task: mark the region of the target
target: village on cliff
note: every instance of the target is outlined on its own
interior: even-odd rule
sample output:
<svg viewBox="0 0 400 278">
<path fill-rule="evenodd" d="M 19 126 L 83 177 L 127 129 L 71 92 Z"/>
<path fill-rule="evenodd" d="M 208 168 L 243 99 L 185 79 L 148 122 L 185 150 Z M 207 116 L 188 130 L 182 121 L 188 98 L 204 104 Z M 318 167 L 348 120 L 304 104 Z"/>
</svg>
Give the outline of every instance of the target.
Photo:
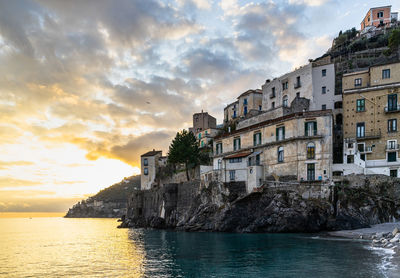
<svg viewBox="0 0 400 278">
<path fill-rule="evenodd" d="M 399 26 L 398 13 L 391 11 L 391 6 L 370 8 L 361 24 L 361 28 L 359 32 L 354 29 L 338 36 L 333 42 L 332 49 L 319 58 L 309 60 L 309 63 L 277 78 L 266 80 L 261 89 L 251 89 L 239 95 L 238 99 L 225 107 L 223 124 L 218 125 L 214 117 L 203 111 L 193 114 L 193 127 L 188 130 L 197 138 L 199 146 L 204 152 L 208 151 L 213 165 L 201 165 L 193 173 L 193 178 L 200 179 L 204 187 L 211 181 L 228 182 L 243 182 L 246 186 L 246 192 L 250 193 L 262 187 L 282 183 L 333 184 L 342 180 L 343 176 L 351 174 L 381 174 L 395 177 L 399 176 L 400 161 L 398 156 L 400 136 L 396 129 L 400 113 L 398 98 L 400 83 L 400 63 L 398 53 L 382 55 L 386 47 L 356 52 L 355 57 L 346 57 L 341 53 L 346 47 L 387 34 Z M 185 181 L 185 176 L 178 173 L 164 181 L 160 181 L 160 174 L 167 164 L 167 157 L 163 156 L 161 151 L 153 150 L 141 155 L 141 190 L 147 190 L 166 183 Z"/>
</svg>

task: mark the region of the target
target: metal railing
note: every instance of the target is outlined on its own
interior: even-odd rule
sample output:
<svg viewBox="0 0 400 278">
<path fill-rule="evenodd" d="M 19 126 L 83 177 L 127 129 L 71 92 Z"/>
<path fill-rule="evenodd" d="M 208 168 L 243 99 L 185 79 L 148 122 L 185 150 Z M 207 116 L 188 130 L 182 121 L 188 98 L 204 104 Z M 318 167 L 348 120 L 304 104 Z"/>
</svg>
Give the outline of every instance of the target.
<svg viewBox="0 0 400 278">
<path fill-rule="evenodd" d="M 387 144 L 386 147 L 386 151 L 395 151 L 399 150 L 399 145 L 397 144 Z"/>
<path fill-rule="evenodd" d="M 393 105 L 391 106 L 385 106 L 384 112 L 385 111 L 387 113 L 393 112 L 397 112 L 400 111 L 400 105 Z"/>
</svg>

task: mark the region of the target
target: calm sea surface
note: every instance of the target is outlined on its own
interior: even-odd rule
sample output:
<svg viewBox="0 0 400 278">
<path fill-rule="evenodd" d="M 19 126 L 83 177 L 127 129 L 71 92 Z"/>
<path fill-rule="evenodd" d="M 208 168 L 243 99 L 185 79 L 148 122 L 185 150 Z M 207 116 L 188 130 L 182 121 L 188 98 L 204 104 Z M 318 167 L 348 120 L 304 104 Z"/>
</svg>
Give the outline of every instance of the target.
<svg viewBox="0 0 400 278">
<path fill-rule="evenodd" d="M 23 218 L 0 218 L 0 277 L 217 277 L 372 277 L 392 277 L 388 269 L 384 267 L 384 255 L 378 250 L 369 250 L 367 244 L 355 241 L 322 239 L 308 235 L 288 234 L 234 234 L 212 233 L 192 233 L 150 230 L 117 229 L 116 219 L 66 219 L 58 217 L 41 217 Z"/>
</svg>

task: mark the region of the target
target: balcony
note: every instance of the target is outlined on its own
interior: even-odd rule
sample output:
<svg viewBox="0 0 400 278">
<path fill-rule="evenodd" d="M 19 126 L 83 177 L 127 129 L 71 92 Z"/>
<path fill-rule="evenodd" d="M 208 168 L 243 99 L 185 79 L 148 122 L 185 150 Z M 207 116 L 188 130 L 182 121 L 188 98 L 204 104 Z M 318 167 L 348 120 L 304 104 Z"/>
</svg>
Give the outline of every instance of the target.
<svg viewBox="0 0 400 278">
<path fill-rule="evenodd" d="M 372 153 L 372 147 L 370 146 L 366 147 L 365 149 L 361 150 L 358 151 L 362 154 Z"/>
<path fill-rule="evenodd" d="M 270 94 L 270 99 L 277 97 L 276 96 L 275 92 L 274 92 Z"/>
<path fill-rule="evenodd" d="M 296 82 L 298 83 L 294 84 L 294 89 L 300 88 L 301 86 L 301 82 Z"/>
<path fill-rule="evenodd" d="M 376 131 L 372 132 L 366 132 L 363 134 L 358 134 L 354 133 L 346 135 L 345 136 L 345 140 L 347 139 L 354 138 L 358 140 L 356 141 L 361 141 L 371 139 L 379 139 L 381 136 L 381 132 L 379 131 Z"/>
<path fill-rule="evenodd" d="M 399 149 L 399 145 L 397 144 L 387 144 L 386 147 L 386 151 L 390 152 L 393 151 L 398 151 Z"/>
<path fill-rule="evenodd" d="M 395 105 L 391 106 L 386 106 L 385 109 L 385 113 L 390 113 L 399 112 L 400 110 L 400 105 Z"/>
</svg>

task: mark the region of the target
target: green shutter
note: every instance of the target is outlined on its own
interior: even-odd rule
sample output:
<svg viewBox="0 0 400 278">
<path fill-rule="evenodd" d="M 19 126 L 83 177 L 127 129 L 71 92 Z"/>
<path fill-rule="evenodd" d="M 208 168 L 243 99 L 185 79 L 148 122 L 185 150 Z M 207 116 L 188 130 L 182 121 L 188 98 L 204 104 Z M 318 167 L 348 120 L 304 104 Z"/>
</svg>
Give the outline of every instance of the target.
<svg viewBox="0 0 400 278">
<path fill-rule="evenodd" d="M 255 140 L 257 140 L 256 135 L 258 134 L 253 134 L 253 145 L 256 146 L 257 145 L 257 141 Z"/>
<path fill-rule="evenodd" d="M 317 122 L 315 122 L 313 123 L 314 127 L 314 135 L 317 135 Z"/>
<path fill-rule="evenodd" d="M 308 123 L 306 122 L 304 123 L 305 131 L 305 136 L 308 136 Z"/>
<path fill-rule="evenodd" d="M 278 137 L 278 132 L 279 128 L 276 128 L 276 140 L 277 142 L 279 138 Z"/>
</svg>

